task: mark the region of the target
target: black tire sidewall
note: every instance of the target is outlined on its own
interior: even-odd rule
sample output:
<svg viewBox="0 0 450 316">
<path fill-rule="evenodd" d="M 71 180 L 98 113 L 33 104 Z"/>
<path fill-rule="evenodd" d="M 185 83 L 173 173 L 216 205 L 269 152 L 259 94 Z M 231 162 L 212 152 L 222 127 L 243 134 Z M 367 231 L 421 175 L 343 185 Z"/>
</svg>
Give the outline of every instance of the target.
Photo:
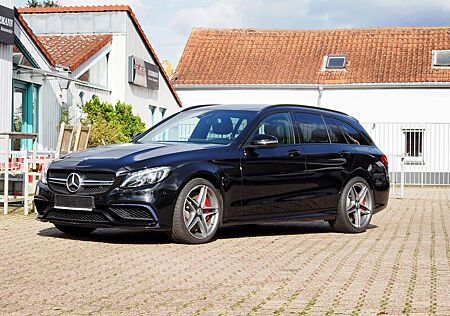
<svg viewBox="0 0 450 316">
<path fill-rule="evenodd" d="M 172 227 L 170 234 L 171 239 L 176 242 L 190 244 L 198 244 L 205 243 L 211 241 L 214 237 L 218 229 L 222 222 L 223 208 L 223 198 L 221 193 L 212 183 L 205 179 L 201 178 L 196 178 L 191 180 L 184 186 L 179 195 L 175 204 Z M 215 194 L 217 198 L 219 206 L 218 213 L 218 223 L 215 228 L 213 232 L 207 237 L 203 239 L 196 238 L 189 233 L 184 222 L 184 204 L 187 194 L 195 187 L 200 185 L 205 185 L 209 187 Z"/>
</svg>

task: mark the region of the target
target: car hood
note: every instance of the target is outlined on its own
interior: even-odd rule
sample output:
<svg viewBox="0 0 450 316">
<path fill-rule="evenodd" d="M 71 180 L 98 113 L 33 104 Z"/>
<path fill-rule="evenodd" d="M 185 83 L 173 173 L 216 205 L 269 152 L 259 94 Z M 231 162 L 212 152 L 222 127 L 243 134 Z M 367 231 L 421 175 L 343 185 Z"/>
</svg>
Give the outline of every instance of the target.
<svg viewBox="0 0 450 316">
<path fill-rule="evenodd" d="M 140 169 L 146 167 L 170 165 L 176 160 L 184 159 L 188 162 L 191 155 L 194 151 L 203 150 L 209 151 L 209 149 L 224 148 L 224 145 L 212 144 L 175 143 L 153 143 L 147 144 L 127 143 L 125 144 L 115 145 L 93 148 L 78 152 L 69 154 L 55 161 L 51 165 L 50 169 L 85 170 L 111 171 L 116 172 L 134 170 Z M 186 153 L 186 155 L 178 155 L 181 153 Z"/>
</svg>

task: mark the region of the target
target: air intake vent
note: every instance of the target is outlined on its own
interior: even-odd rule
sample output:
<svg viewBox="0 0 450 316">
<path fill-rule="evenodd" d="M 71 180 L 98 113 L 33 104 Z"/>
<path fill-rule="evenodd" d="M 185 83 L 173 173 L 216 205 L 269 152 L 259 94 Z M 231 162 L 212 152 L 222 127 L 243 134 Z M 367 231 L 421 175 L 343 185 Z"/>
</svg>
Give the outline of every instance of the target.
<svg viewBox="0 0 450 316">
<path fill-rule="evenodd" d="M 104 223 L 108 223 L 107 219 L 101 214 L 95 212 L 77 211 L 68 211 L 64 210 L 52 209 L 46 214 L 45 218 L 49 219 L 67 221 L 83 222 Z"/>
</svg>

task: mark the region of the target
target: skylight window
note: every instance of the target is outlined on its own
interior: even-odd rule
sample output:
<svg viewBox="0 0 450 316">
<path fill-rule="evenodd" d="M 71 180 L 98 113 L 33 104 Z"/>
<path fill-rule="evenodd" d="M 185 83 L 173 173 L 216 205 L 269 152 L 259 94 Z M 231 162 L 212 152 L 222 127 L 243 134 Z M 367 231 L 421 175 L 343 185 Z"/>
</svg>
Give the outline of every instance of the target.
<svg viewBox="0 0 450 316">
<path fill-rule="evenodd" d="M 328 69 L 345 69 L 346 65 L 346 61 L 347 57 L 346 55 L 328 55 L 326 59 L 326 63 L 325 68 Z"/>
<path fill-rule="evenodd" d="M 434 51 L 433 58 L 433 64 L 434 66 L 443 67 L 450 67 L 450 50 L 442 50 L 438 51 Z"/>
</svg>

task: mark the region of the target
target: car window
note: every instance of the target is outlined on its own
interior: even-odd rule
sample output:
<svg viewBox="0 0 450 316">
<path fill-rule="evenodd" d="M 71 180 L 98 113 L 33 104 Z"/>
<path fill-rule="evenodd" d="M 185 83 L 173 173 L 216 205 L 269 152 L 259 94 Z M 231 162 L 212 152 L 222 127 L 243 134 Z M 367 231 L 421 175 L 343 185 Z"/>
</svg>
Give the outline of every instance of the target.
<svg viewBox="0 0 450 316">
<path fill-rule="evenodd" d="M 349 124 L 338 119 L 335 119 L 340 129 L 343 133 L 350 144 L 363 145 L 369 145 L 369 143 L 363 135 L 352 126 Z"/>
<path fill-rule="evenodd" d="M 214 124 L 212 124 L 206 136 L 206 140 L 210 141 L 220 139 L 233 139 L 237 137 L 244 129 L 247 125 L 247 118 L 241 118 L 231 117 L 229 118 L 217 118 L 217 122 Z"/>
<path fill-rule="evenodd" d="M 293 128 L 289 113 L 278 113 L 269 116 L 264 119 L 259 125 L 253 135 L 258 134 L 262 134 L 274 136 L 278 139 L 279 144 L 294 144 L 294 137 Z"/>
<path fill-rule="evenodd" d="M 339 128 L 337 124 L 333 118 L 327 116 L 323 116 L 330 137 L 331 143 L 336 143 L 347 144 L 347 141 L 344 135 Z"/>
<path fill-rule="evenodd" d="M 299 130 L 302 143 L 330 143 L 328 133 L 321 115 L 298 112 L 295 115 Z"/>
<path fill-rule="evenodd" d="M 160 142 L 178 142 L 207 143 L 228 144 L 239 136 L 247 126 L 249 121 L 256 115 L 256 112 L 240 110 L 228 110 L 203 108 L 179 113 L 148 132 L 148 133 L 135 141 L 139 143 Z"/>
</svg>

